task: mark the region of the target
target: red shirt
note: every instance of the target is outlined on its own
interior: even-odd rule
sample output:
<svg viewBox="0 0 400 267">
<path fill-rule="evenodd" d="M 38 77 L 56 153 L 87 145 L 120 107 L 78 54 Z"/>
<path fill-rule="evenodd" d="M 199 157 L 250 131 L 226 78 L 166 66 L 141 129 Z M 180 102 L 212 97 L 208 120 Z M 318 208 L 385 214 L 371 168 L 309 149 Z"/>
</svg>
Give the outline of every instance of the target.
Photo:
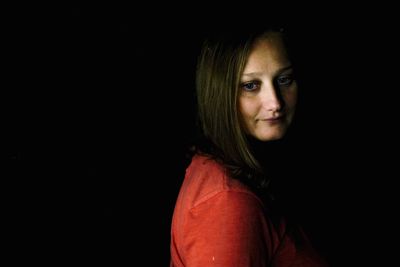
<svg viewBox="0 0 400 267">
<path fill-rule="evenodd" d="M 174 211 L 171 230 L 171 260 L 170 267 L 200 267 L 217 266 L 226 267 L 297 266 L 327 266 L 325 262 L 318 256 L 302 231 L 300 234 L 302 246 L 296 244 L 291 235 L 287 234 L 286 221 L 282 218 L 278 224 L 272 222 L 268 215 L 268 210 L 263 203 L 250 189 L 240 182 L 227 176 L 222 166 L 216 162 L 203 156 L 195 155 L 186 171 L 185 179 L 181 187 Z"/>
</svg>

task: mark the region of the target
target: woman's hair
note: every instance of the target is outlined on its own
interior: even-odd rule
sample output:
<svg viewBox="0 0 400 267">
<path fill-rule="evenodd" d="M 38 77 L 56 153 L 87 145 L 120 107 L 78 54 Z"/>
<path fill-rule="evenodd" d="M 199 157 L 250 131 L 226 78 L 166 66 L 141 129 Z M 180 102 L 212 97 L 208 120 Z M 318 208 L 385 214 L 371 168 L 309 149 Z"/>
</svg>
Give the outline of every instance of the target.
<svg viewBox="0 0 400 267">
<path fill-rule="evenodd" d="M 279 32 L 284 37 L 283 29 L 271 27 L 251 31 L 245 30 L 238 30 L 234 32 L 227 32 L 211 35 L 204 41 L 198 60 L 196 72 L 197 113 L 200 132 L 200 137 L 196 145 L 196 152 L 210 156 L 224 165 L 232 177 L 256 188 L 264 188 L 269 182 L 260 163 L 257 159 L 252 144 L 253 140 L 246 133 L 242 123 L 238 107 L 238 101 L 241 78 L 245 65 L 253 44 L 257 39 L 272 32 Z"/>
</svg>

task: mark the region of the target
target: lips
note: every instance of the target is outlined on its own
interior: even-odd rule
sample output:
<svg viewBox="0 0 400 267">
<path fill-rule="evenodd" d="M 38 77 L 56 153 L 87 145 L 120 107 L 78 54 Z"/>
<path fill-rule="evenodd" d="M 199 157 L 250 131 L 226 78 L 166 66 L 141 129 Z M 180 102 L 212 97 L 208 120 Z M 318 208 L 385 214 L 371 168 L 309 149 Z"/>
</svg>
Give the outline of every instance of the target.
<svg viewBox="0 0 400 267">
<path fill-rule="evenodd" d="M 269 118 L 261 119 L 261 121 L 269 121 L 273 122 L 274 121 L 278 121 L 282 119 L 283 117 L 284 116 L 279 116 L 277 117 L 273 117 Z"/>
</svg>

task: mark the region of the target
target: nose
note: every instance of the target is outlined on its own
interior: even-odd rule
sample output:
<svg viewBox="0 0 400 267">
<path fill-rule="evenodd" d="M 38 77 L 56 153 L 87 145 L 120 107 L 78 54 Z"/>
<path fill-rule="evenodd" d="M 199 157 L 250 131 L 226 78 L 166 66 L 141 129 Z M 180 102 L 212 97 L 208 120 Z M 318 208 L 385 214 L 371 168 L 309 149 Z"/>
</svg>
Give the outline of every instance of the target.
<svg viewBox="0 0 400 267">
<path fill-rule="evenodd" d="M 262 105 L 266 110 L 271 111 L 279 111 L 282 109 L 283 103 L 280 96 L 279 91 L 273 84 L 266 86 L 261 91 L 260 96 Z"/>
</svg>

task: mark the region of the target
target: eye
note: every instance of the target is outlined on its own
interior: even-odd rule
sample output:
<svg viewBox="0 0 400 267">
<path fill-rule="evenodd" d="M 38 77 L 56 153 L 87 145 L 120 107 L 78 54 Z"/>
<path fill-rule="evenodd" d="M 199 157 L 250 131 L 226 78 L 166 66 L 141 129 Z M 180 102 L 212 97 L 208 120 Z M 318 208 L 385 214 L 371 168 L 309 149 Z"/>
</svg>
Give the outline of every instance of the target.
<svg viewBox="0 0 400 267">
<path fill-rule="evenodd" d="M 282 75 L 277 78 L 277 84 L 280 86 L 289 86 L 294 80 L 293 75 Z"/>
<path fill-rule="evenodd" d="M 246 91 L 253 91 L 259 88 L 260 84 L 260 83 L 255 81 L 251 81 L 251 82 L 242 83 L 241 87 Z"/>
</svg>

